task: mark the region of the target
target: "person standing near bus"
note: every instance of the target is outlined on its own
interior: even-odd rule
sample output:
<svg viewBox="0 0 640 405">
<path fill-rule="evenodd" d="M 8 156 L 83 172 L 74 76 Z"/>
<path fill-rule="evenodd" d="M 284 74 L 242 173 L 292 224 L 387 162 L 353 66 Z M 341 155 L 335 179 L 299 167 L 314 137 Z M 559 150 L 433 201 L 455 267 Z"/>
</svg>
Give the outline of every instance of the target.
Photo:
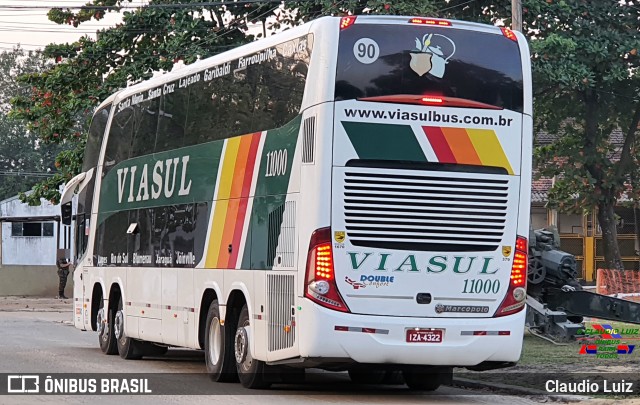
<svg viewBox="0 0 640 405">
<path fill-rule="evenodd" d="M 65 255 L 63 250 L 58 254 L 58 258 L 56 262 L 57 269 L 57 273 L 59 278 L 59 293 L 57 298 L 62 299 L 68 299 L 64 294 L 65 289 L 69 272 L 72 265 Z"/>
</svg>

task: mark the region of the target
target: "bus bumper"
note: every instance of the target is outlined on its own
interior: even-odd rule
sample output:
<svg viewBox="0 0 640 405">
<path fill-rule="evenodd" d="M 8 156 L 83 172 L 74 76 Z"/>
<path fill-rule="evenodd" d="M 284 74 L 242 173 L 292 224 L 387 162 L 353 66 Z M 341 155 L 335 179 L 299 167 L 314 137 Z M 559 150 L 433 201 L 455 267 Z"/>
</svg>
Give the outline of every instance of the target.
<svg viewBox="0 0 640 405">
<path fill-rule="evenodd" d="M 421 318 L 362 315 L 343 313 L 327 309 L 305 300 L 303 310 L 297 312 L 297 320 L 300 355 L 304 358 L 343 358 L 362 363 L 402 364 L 456 366 L 474 366 L 484 362 L 517 362 L 521 356 L 526 309 L 514 315 L 497 318 Z M 443 339 L 441 343 L 407 343 L 406 338 L 406 330 L 411 328 L 434 328 L 443 329 Z"/>
</svg>

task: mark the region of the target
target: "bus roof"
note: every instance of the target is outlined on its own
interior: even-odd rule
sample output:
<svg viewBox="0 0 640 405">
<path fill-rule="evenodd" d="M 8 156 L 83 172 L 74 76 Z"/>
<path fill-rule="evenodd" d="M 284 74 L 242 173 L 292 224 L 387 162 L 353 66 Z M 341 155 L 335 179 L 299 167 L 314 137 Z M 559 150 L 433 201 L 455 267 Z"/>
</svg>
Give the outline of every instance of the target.
<svg viewBox="0 0 640 405">
<path fill-rule="evenodd" d="M 284 41 L 307 34 L 312 23 L 311 22 L 274 35 L 267 38 L 252 42 L 196 62 L 186 66 L 141 82 L 122 90 L 117 94 L 119 99 L 124 98 L 136 93 L 149 89 L 154 88 L 163 83 L 169 82 L 196 72 L 202 71 L 205 68 L 217 65 L 236 59 L 241 56 L 253 53 L 265 48 L 279 44 Z"/>
<path fill-rule="evenodd" d="M 103 102 L 100 107 L 117 99 L 123 99 L 129 96 L 158 86 L 164 83 L 176 80 L 182 77 L 201 71 L 206 68 L 217 65 L 236 59 L 241 56 L 253 53 L 265 48 L 279 44 L 286 40 L 298 37 L 327 24 L 339 24 L 341 17 L 326 16 L 316 19 L 304 24 L 273 35 L 269 37 L 252 42 L 196 62 L 186 66 L 157 76 L 120 90 L 112 95 Z M 410 20 L 414 18 L 429 18 L 427 17 L 395 16 L 387 15 L 363 15 L 356 17 L 355 24 L 410 24 Z M 473 30 L 501 34 L 500 27 L 484 24 L 455 20 L 443 20 L 450 22 L 453 28 Z M 435 19 L 441 21 L 444 19 Z"/>
</svg>

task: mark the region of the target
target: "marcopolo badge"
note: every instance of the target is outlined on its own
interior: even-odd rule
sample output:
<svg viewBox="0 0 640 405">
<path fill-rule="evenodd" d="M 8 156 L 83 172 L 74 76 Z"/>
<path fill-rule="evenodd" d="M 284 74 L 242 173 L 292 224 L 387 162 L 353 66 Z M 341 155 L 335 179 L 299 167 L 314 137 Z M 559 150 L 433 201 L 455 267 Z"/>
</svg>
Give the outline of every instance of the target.
<svg viewBox="0 0 640 405">
<path fill-rule="evenodd" d="M 511 253 L 512 249 L 512 247 L 510 246 L 504 245 L 506 246 L 502 246 L 502 253 L 504 257 L 509 257 Z"/>
</svg>

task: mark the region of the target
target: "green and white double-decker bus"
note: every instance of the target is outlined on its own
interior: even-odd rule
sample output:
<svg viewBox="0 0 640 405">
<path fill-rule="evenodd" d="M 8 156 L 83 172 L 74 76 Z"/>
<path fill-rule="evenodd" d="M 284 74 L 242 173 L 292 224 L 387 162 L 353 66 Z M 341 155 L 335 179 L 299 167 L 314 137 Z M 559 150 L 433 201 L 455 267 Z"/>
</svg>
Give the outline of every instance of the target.
<svg viewBox="0 0 640 405">
<path fill-rule="evenodd" d="M 78 193 L 75 225 L 74 318 L 76 328 L 97 331 L 102 352 L 129 359 L 158 354 L 173 346 L 205 350 L 207 370 L 216 382 L 238 379 L 245 387 L 266 387 L 283 372 L 313 367 L 348 371 L 355 380 L 401 372 L 410 388 L 433 389 L 448 379 L 454 366 L 487 369 L 509 366 L 520 358 L 523 332 L 531 176 L 532 98 L 528 47 L 522 35 L 503 28 L 458 21 L 388 16 L 325 17 L 121 90 L 99 105 L 90 129 L 82 173 L 70 181 L 63 192 L 63 204 Z"/>
</svg>

